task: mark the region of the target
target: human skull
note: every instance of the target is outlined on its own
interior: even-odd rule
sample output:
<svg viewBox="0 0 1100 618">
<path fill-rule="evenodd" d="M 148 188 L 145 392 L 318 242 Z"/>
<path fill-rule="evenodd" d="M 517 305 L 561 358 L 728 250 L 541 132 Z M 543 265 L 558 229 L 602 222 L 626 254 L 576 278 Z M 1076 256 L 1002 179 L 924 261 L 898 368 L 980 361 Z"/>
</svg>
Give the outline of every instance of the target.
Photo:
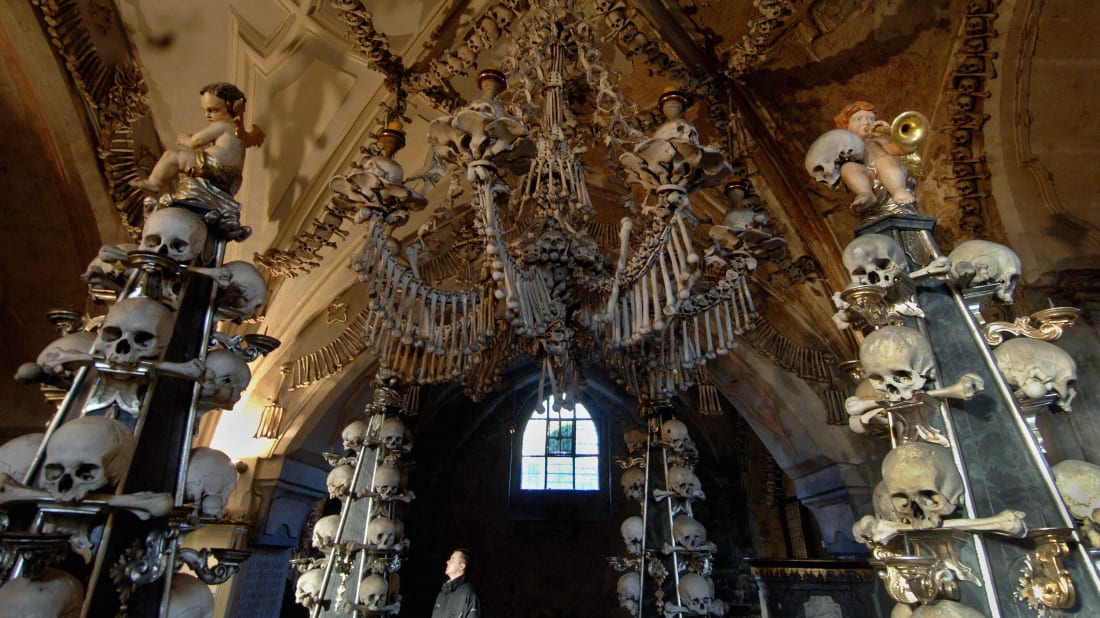
<svg viewBox="0 0 1100 618">
<path fill-rule="evenodd" d="M 695 144 L 699 144 L 699 135 L 697 130 L 693 124 L 683 119 L 677 118 L 664 123 L 653 133 L 656 138 L 671 140 L 686 141 Z"/>
<path fill-rule="evenodd" d="M 36 364 L 41 368 L 44 373 L 68 379 L 72 378 L 74 373 L 58 363 L 65 362 L 67 355 L 83 353 L 89 353 L 92 349 L 96 339 L 96 334 L 88 331 L 79 331 L 74 333 L 67 334 L 55 340 L 49 344 L 41 351 L 36 360 Z"/>
<path fill-rule="evenodd" d="M 72 420 L 60 426 L 49 439 L 43 471 L 43 486 L 55 499 L 64 502 L 80 501 L 90 492 L 108 485 L 116 485 L 128 470 L 135 446 L 135 439 L 127 426 L 117 420 L 104 417 L 83 416 Z"/>
<path fill-rule="evenodd" d="M 392 548 L 396 545 L 401 542 L 404 532 L 403 524 L 398 520 L 380 516 L 370 520 L 367 529 L 367 543 L 371 546 L 377 548 Z"/>
<path fill-rule="evenodd" d="M 633 616 L 637 616 L 639 611 L 641 588 L 640 574 L 632 571 L 623 574 L 619 579 L 616 585 L 620 606 L 624 608 Z"/>
<path fill-rule="evenodd" d="M 311 539 L 311 543 L 314 548 L 323 551 L 327 550 L 335 541 L 338 530 L 340 514 L 332 514 L 320 518 L 314 525 Z"/>
<path fill-rule="evenodd" d="M 644 530 L 644 523 L 641 517 L 637 516 L 630 516 L 623 521 L 620 527 L 621 534 L 628 553 L 632 555 L 640 555 L 643 547 L 645 531 Z"/>
<path fill-rule="evenodd" d="M 209 587 L 195 576 L 185 573 L 175 573 L 172 577 L 171 588 L 169 594 L 169 609 L 167 613 L 167 618 L 212 618 L 214 610 L 214 597 Z"/>
<path fill-rule="evenodd" d="M 851 285 L 872 285 L 888 289 L 894 285 L 899 274 L 907 272 L 908 261 L 902 248 L 892 237 L 880 234 L 866 234 L 856 238 L 848 244 L 843 253 L 842 260 L 850 276 Z"/>
<path fill-rule="evenodd" d="M 61 618 L 76 618 L 80 617 L 84 596 L 84 586 L 77 578 L 62 570 L 48 567 L 39 578 L 33 579 L 22 577 L 17 577 L 0 586 L 0 602 L 4 615 L 11 616 Z"/>
<path fill-rule="evenodd" d="M 353 451 L 358 452 L 363 445 L 368 428 L 365 422 L 358 420 L 354 420 L 345 427 L 341 434 L 342 443 L 345 451 Z"/>
<path fill-rule="evenodd" d="M 697 615 L 705 615 L 709 613 L 714 599 L 714 587 L 712 582 L 707 578 L 696 573 L 689 572 L 681 576 L 677 589 L 684 606 Z"/>
<path fill-rule="evenodd" d="M 402 482 L 402 475 L 400 470 L 395 466 L 391 464 L 383 464 L 376 467 L 374 482 L 374 491 L 384 497 L 393 497 L 400 494 Z"/>
<path fill-rule="evenodd" d="M 200 217 L 185 209 L 176 206 L 155 211 L 146 219 L 143 229 L 140 249 L 170 258 L 181 264 L 189 262 L 202 253 L 207 237 L 207 227 Z"/>
<path fill-rule="evenodd" d="M 261 272 L 251 263 L 243 261 L 231 261 L 224 265 L 232 274 L 230 284 L 221 293 L 218 300 L 220 306 L 241 315 L 242 319 L 247 319 L 253 316 L 258 308 L 266 302 L 268 291 L 266 282 Z"/>
<path fill-rule="evenodd" d="M 956 601 L 945 599 L 940 599 L 926 605 L 921 605 L 912 611 L 911 618 L 983 618 L 984 614 L 980 611 Z"/>
<path fill-rule="evenodd" d="M 392 417 L 386 419 L 382 424 L 379 430 L 379 438 L 383 446 L 390 451 L 398 451 L 403 450 L 407 430 L 405 424 L 398 418 Z"/>
<path fill-rule="evenodd" d="M 645 426 L 635 425 L 626 430 L 623 435 L 629 454 L 637 454 L 644 451 L 648 442 L 648 431 Z"/>
<path fill-rule="evenodd" d="M 831 188 L 837 186 L 840 180 L 840 168 L 843 163 L 853 161 L 863 161 L 865 154 L 865 146 L 863 140 L 853 133 L 843 129 L 836 129 L 827 132 L 816 139 L 811 145 L 804 160 L 804 167 L 814 180 L 824 183 Z"/>
<path fill-rule="evenodd" d="M 389 587 L 385 579 L 380 575 L 372 573 L 361 580 L 358 589 L 358 594 L 359 602 L 367 606 L 368 610 L 380 611 L 386 604 L 389 590 Z"/>
<path fill-rule="evenodd" d="M 354 471 L 351 465 L 347 464 L 340 464 L 332 469 L 326 479 L 326 484 L 330 498 L 341 498 L 346 497 L 350 489 Z"/>
<path fill-rule="evenodd" d="M 238 474 L 234 463 L 224 452 L 207 447 L 197 447 L 192 449 L 186 477 L 185 494 L 187 499 L 197 504 L 200 514 L 211 517 L 220 517 L 226 508 L 230 496 L 237 486 Z"/>
<path fill-rule="evenodd" d="M 894 506 L 890 491 L 884 479 L 875 485 L 872 496 L 872 502 L 875 516 L 877 519 L 889 521 L 899 521 L 899 516 L 894 510 Z"/>
<path fill-rule="evenodd" d="M 248 385 L 251 379 L 251 371 L 246 361 L 232 351 L 224 349 L 216 349 L 208 353 L 205 361 L 206 373 L 201 390 L 201 395 L 200 407 L 206 410 L 215 409 L 230 409 L 239 401 L 243 391 Z"/>
<path fill-rule="evenodd" d="M 295 601 L 299 604 L 309 609 L 313 608 L 320 598 L 322 592 L 321 587 L 324 575 L 324 568 L 315 568 L 302 573 L 298 578 L 295 589 Z"/>
<path fill-rule="evenodd" d="M 30 467 L 44 436 L 41 432 L 23 435 L 12 439 L 0 446 L 0 480 L 5 474 L 13 480 L 21 483 Z"/>
<path fill-rule="evenodd" d="M 669 419 L 662 424 L 662 441 L 670 447 L 675 452 L 680 453 L 684 451 L 690 441 L 689 433 L 686 424 L 677 419 Z"/>
<path fill-rule="evenodd" d="M 633 466 L 624 470 L 621 479 L 621 485 L 627 500 L 635 502 L 644 502 L 645 498 L 645 491 L 646 475 L 644 470 L 637 466 Z"/>
<path fill-rule="evenodd" d="M 700 549 L 707 544 L 707 532 L 704 526 L 692 517 L 688 515 L 681 515 L 674 520 L 672 529 L 672 533 L 677 543 L 689 549 Z"/>
<path fill-rule="evenodd" d="M 996 363 L 1008 384 L 1016 389 L 1014 395 L 1020 399 L 1033 399 L 1041 397 L 1053 391 L 1058 394 L 1056 405 L 1066 411 L 1071 411 L 1071 402 L 1076 395 L 1077 369 L 1074 359 L 1061 348 L 1050 342 L 1028 338 L 1015 338 L 1002 342 L 993 352 Z"/>
<path fill-rule="evenodd" d="M 1071 515 L 1080 520 L 1089 519 L 1100 524 L 1100 466 L 1080 460 L 1065 460 L 1051 467 L 1057 488 Z"/>
<path fill-rule="evenodd" d="M 1022 274 L 1022 264 L 1017 254 L 1006 246 L 983 240 L 969 240 L 959 244 L 949 255 L 952 261 L 952 273 L 964 288 L 985 284 L 998 283 L 996 297 L 1006 303 L 1012 303 L 1014 291 Z"/>
<path fill-rule="evenodd" d="M 172 313 L 167 307 L 156 301 L 146 297 L 134 297 L 118 301 L 109 311 L 99 332 L 92 349 L 95 354 L 104 357 L 109 364 L 127 367 L 134 367 L 143 359 L 155 360 L 159 358 L 168 344 L 173 324 Z"/>
<path fill-rule="evenodd" d="M 690 470 L 684 467 L 674 465 L 669 469 L 667 482 L 669 491 L 673 491 L 679 496 L 686 499 L 697 500 L 705 500 L 705 495 L 701 489 L 701 483 L 697 476 Z"/>
<path fill-rule="evenodd" d="M 963 483 L 948 448 L 923 442 L 911 442 L 900 445 L 889 452 L 883 460 L 882 473 L 895 512 L 900 522 L 912 524 L 920 528 L 936 528 L 941 525 L 942 519 L 955 511 L 963 495 Z"/>
<path fill-rule="evenodd" d="M 923 389 L 926 383 L 934 377 L 934 358 L 930 344 L 924 335 L 915 329 L 903 326 L 886 326 L 869 334 L 860 346 L 860 360 L 868 380 L 875 389 L 893 403 L 912 399 L 915 393 Z"/>
</svg>

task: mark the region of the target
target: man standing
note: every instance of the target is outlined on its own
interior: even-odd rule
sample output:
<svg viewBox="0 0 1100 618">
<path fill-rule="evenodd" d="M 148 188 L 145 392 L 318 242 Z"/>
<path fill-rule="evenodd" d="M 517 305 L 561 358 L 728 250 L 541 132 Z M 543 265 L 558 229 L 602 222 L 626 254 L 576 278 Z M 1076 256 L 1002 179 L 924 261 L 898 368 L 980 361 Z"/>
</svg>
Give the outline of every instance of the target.
<svg viewBox="0 0 1100 618">
<path fill-rule="evenodd" d="M 478 599 L 471 583 L 467 581 L 466 572 L 470 561 L 469 552 L 463 549 L 455 549 L 446 563 L 445 574 L 449 579 L 443 584 L 442 588 L 437 596 L 431 618 L 482 618 Z"/>
</svg>

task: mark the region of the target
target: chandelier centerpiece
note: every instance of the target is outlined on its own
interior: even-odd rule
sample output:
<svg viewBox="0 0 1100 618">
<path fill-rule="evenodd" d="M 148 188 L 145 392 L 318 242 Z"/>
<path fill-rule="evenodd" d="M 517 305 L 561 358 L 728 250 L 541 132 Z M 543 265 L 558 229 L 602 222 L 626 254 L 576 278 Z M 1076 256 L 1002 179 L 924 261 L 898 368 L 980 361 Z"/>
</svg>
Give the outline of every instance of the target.
<svg viewBox="0 0 1100 618">
<path fill-rule="evenodd" d="M 548 386 L 558 402 L 572 400 L 579 377 L 578 359 L 602 361 L 631 394 L 654 400 L 666 400 L 678 390 L 700 382 L 699 368 L 734 346 L 735 337 L 751 327 L 755 314 L 747 279 L 758 263 L 752 249 L 759 232 L 748 242 L 732 228 L 714 225 L 706 235 L 691 202 L 695 193 L 719 186 L 732 172 L 720 148 L 701 144 L 698 129 L 682 115 L 691 103 L 691 95 L 668 87 L 658 102 L 664 121 L 647 134 L 597 47 L 593 24 L 563 1 L 536 2 L 512 24 L 513 45 L 502 66 L 484 69 L 476 77 L 480 96 L 429 123 L 433 164 L 427 172 L 407 180 L 392 156 L 405 137 L 393 124 L 380 135 L 383 148 L 349 174 L 333 177 L 334 204 L 368 226 L 365 246 L 352 265 L 374 292 L 365 334 L 388 368 L 411 385 L 459 380 L 475 400 L 499 385 L 501 371 L 513 359 L 525 353 L 541 362 L 540 392 Z M 623 201 L 618 233 L 593 203 L 586 175 L 601 152 L 601 169 L 635 188 Z M 393 233 L 415 211 L 425 207 L 428 187 L 451 178 L 449 195 L 403 252 Z M 472 274 L 459 284 L 438 266 L 448 251 Z M 468 203 L 458 203 L 467 188 L 472 189 Z"/>
</svg>

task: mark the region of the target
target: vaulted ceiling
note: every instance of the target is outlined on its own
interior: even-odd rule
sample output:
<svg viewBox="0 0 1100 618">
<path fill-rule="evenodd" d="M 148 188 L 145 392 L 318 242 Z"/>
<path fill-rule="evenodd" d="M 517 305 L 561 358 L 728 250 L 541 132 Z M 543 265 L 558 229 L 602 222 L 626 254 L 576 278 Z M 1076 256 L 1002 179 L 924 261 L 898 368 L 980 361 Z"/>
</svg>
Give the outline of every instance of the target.
<svg viewBox="0 0 1100 618">
<path fill-rule="evenodd" d="M 332 176 L 349 171 L 384 124 L 395 97 L 385 78 L 437 79 L 447 87 L 411 89 L 405 114 L 409 145 L 395 156 L 410 176 L 428 166 L 427 123 L 475 94 L 471 75 L 507 55 L 510 28 L 523 26 L 525 2 L 482 0 L 269 0 L 121 1 L 74 0 L 56 3 L 5 3 L 0 10 L 3 151 L 5 268 L 0 272 L 8 375 L 52 338 L 44 312 L 59 305 L 91 310 L 79 274 L 101 244 L 120 242 L 139 225 L 140 196 L 125 184 L 180 133 L 194 131 L 201 121 L 197 89 L 220 79 L 238 84 L 248 96 L 247 121 L 264 128 L 267 143 L 248 157 L 239 199 L 253 235 L 228 249 L 230 259 L 256 259 L 267 266 L 272 293 L 261 320 L 233 327 L 236 333 L 265 331 L 284 345 L 258 364 L 247 397 L 234 411 L 208 415 L 202 435 L 238 457 L 285 453 L 302 447 L 321 420 L 360 411 L 375 361 L 368 352 L 329 368 L 324 379 L 280 395 L 281 368 L 339 338 L 370 299 L 347 264 L 361 246 L 363 229 L 327 217 Z M 811 389 L 795 356 L 841 361 L 854 357 L 855 340 L 833 327 L 831 295 L 848 281 L 839 257 L 859 221 L 848 209 L 849 194 L 814 183 L 801 164 L 807 148 L 847 102 L 871 99 L 888 119 L 905 110 L 921 110 L 933 126 L 924 154 L 926 175 L 918 191 L 922 212 L 940 217 L 936 235 L 945 251 L 964 238 L 985 238 L 1013 245 L 1025 261 L 1025 285 L 1048 286 L 1062 273 L 1097 268 L 1098 224 L 1096 93 L 1092 79 L 1100 49 L 1086 44 L 1096 19 L 1082 0 L 856 1 L 595 0 L 577 3 L 604 45 L 602 52 L 641 116 L 653 118 L 657 97 L 667 85 L 705 95 L 686 115 L 698 125 L 704 142 L 736 148 L 775 228 L 788 242 L 788 259 L 763 265 L 752 281 L 767 338 L 743 346 L 710 369 L 730 408 L 743 414 L 793 476 L 815 459 L 860 462 L 844 426 L 829 426 L 821 389 Z M 7 433 L 15 434 L 40 424 L 47 412 L 26 389 L 4 386 Z M 285 436 L 276 442 L 250 440 L 261 406 L 278 395 L 290 411 Z M 601 214 L 618 220 L 624 181 L 594 169 L 590 182 Z M 716 192 L 700 195 L 696 208 L 704 224 L 719 222 L 728 203 Z M 718 134 L 708 106 L 727 106 L 736 122 L 728 134 Z M 430 205 L 394 235 L 407 239 L 434 214 Z M 312 258 L 293 251 L 309 238 L 320 238 Z M 505 27 L 490 47 L 489 22 Z M 361 4 L 371 21 L 348 19 Z"/>
</svg>

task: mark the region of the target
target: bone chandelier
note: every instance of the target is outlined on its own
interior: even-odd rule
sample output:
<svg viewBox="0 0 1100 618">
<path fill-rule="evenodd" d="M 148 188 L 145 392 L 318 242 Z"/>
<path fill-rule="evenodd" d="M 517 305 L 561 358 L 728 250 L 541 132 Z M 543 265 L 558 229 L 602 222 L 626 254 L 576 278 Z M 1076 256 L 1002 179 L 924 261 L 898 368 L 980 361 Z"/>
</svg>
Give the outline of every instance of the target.
<svg viewBox="0 0 1100 618">
<path fill-rule="evenodd" d="M 505 364 L 525 353 L 541 362 L 540 396 L 547 386 L 558 401 L 572 401 L 580 374 L 579 359 L 597 358 L 632 395 L 657 402 L 706 379 L 700 373 L 707 360 L 726 354 L 756 317 L 747 279 L 760 258 L 786 251 L 784 241 L 763 230 L 761 214 L 736 203 L 752 190 L 742 179 L 725 184 L 734 204 L 721 225 L 706 226 L 693 212 L 692 197 L 727 180 L 732 169 L 719 148 L 702 144 L 695 126 L 681 116 L 689 102 L 687 94 L 668 89 L 658 102 L 665 121 L 647 133 L 594 44 L 601 15 L 582 15 L 566 2 L 536 2 L 512 24 L 513 46 L 501 68 L 484 69 L 476 76 L 481 98 L 431 122 L 429 133 L 434 162 L 428 172 L 407 180 L 392 155 L 405 144 L 400 123 L 393 122 L 379 135 L 380 152 L 332 181 L 335 209 L 367 225 L 367 240 L 352 266 L 373 292 L 365 322 L 366 339 L 389 369 L 408 383 L 424 384 L 458 380 L 475 400 L 497 387 Z M 584 172 L 598 153 L 605 155 L 598 165 L 635 187 L 626 199 L 616 242 L 614 223 L 605 223 L 591 200 Z M 413 212 L 426 208 L 428 188 L 450 177 L 448 196 L 403 252 L 392 235 Z M 389 84 L 398 94 L 393 119 L 404 109 L 404 85 Z M 370 18 L 344 6 L 348 23 Z M 473 190 L 468 204 L 460 203 L 466 181 Z"/>
</svg>

